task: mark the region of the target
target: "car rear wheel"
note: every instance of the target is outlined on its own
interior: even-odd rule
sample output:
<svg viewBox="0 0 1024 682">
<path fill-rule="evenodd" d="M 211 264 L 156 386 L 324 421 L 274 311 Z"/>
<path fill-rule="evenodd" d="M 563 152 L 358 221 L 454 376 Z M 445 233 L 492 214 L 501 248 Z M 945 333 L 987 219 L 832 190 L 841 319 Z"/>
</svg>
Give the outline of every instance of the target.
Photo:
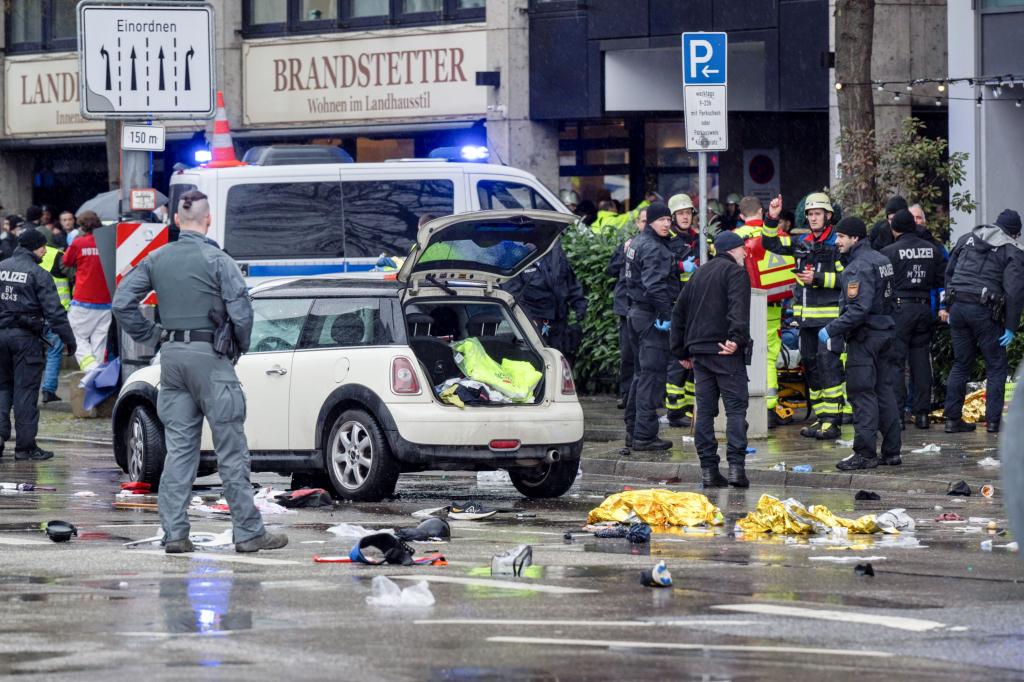
<svg viewBox="0 0 1024 682">
<path fill-rule="evenodd" d="M 126 426 L 125 439 L 127 446 L 127 473 L 131 481 L 150 483 L 154 491 L 158 486 L 166 452 L 165 447 L 163 430 L 151 407 L 147 405 L 138 405 L 133 410 Z"/>
<path fill-rule="evenodd" d="M 538 467 L 509 469 L 510 478 L 515 488 L 524 495 L 531 498 L 552 498 L 561 496 L 570 489 L 576 478 L 579 466 L 579 460 L 562 460 L 552 463 L 542 464 Z"/>
<path fill-rule="evenodd" d="M 388 443 L 375 419 L 362 410 L 347 410 L 337 418 L 324 445 L 324 457 L 326 468 L 335 492 L 343 499 L 358 501 L 379 501 L 393 494 L 400 473 L 398 464 L 391 452 Z"/>
</svg>

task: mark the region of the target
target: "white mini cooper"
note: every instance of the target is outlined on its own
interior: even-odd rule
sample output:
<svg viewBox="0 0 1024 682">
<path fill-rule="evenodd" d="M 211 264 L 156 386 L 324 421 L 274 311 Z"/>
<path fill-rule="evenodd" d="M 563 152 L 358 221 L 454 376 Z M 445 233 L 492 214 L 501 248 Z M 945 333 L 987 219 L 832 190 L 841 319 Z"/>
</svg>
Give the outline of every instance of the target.
<svg viewBox="0 0 1024 682">
<path fill-rule="evenodd" d="M 394 279 L 316 278 L 280 280 L 257 287 L 252 296 L 255 319 L 249 352 L 241 357 L 236 369 L 247 398 L 246 432 L 253 471 L 270 471 L 327 484 L 343 499 L 375 501 L 392 495 L 400 473 L 433 469 L 464 470 L 507 469 L 517 490 L 530 497 L 556 497 L 569 490 L 576 476 L 582 448 L 583 415 L 568 362 L 559 352 L 546 346 L 514 299 L 497 287 L 543 256 L 576 217 L 548 211 L 512 210 L 466 213 L 434 220 L 418 230 L 417 243 Z M 128 376 L 115 404 L 112 422 L 117 464 L 134 480 L 158 484 L 165 452 L 162 426 L 156 408 L 161 368 L 153 364 Z M 466 377 L 456 360 L 453 344 L 475 337 L 493 361 L 525 361 L 542 374 L 531 395 L 516 402 L 491 401 L 442 399 L 435 387 Z M 208 426 L 203 433 L 200 476 L 217 470 Z"/>
</svg>

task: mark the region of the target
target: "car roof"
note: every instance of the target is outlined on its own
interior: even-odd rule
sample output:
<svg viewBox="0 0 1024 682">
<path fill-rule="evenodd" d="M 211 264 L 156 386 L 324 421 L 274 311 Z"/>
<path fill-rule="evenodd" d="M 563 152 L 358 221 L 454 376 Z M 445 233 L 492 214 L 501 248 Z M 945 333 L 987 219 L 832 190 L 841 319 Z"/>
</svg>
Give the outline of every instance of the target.
<svg viewBox="0 0 1024 682">
<path fill-rule="evenodd" d="M 341 172 L 344 176 L 357 175 L 370 171 L 374 178 L 380 177 L 380 172 L 393 173 L 402 173 L 411 171 L 440 173 L 453 171 L 494 176 L 500 175 L 521 178 L 533 178 L 528 172 L 513 167 L 496 164 L 453 162 L 429 159 L 402 159 L 384 162 L 324 164 L 308 164 L 284 166 L 263 166 L 249 165 L 225 168 L 206 168 L 201 166 L 183 169 L 173 174 L 170 183 L 187 182 L 187 175 L 216 175 L 220 178 L 233 179 L 257 178 L 265 176 L 280 177 L 283 173 L 293 176 L 297 182 L 308 176 L 316 176 Z"/>
<path fill-rule="evenodd" d="M 253 298 L 302 298 L 317 297 L 321 298 L 338 297 L 388 297 L 397 296 L 403 285 L 395 280 L 356 278 L 339 276 L 337 277 L 324 277 L 295 279 L 264 285 L 253 294 Z"/>
</svg>

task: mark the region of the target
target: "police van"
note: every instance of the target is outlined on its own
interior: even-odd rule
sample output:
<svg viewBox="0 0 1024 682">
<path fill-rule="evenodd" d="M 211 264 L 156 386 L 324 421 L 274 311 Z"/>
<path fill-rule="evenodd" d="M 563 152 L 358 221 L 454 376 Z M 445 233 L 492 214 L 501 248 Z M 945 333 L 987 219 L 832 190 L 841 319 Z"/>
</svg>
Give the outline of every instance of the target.
<svg viewBox="0 0 1024 682">
<path fill-rule="evenodd" d="M 223 168 L 185 168 L 172 174 L 169 191 L 169 210 L 173 213 L 182 194 L 196 189 L 208 196 L 213 218 L 209 236 L 237 261 L 250 286 L 271 278 L 366 272 L 374 269 L 381 257 L 404 257 L 415 242 L 421 218 L 492 209 L 535 209 L 571 212 L 530 173 L 500 165 L 478 162 L 487 159 L 487 148 L 472 146 L 435 150 L 428 159 L 405 159 L 376 163 L 355 163 L 341 148 L 310 145 L 281 145 L 251 148 L 242 159 L 246 165 Z"/>
</svg>

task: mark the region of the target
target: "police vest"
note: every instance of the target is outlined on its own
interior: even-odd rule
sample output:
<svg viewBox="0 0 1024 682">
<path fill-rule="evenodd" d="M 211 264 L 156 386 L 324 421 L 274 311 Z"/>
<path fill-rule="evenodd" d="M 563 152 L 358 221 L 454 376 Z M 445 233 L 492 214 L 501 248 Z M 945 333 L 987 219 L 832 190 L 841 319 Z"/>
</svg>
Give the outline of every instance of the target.
<svg viewBox="0 0 1024 682">
<path fill-rule="evenodd" d="M 40 264 L 43 269 L 50 273 L 55 285 L 61 303 L 65 310 L 70 309 L 71 297 L 71 293 L 68 279 L 62 277 L 54 276 L 52 272 L 57 256 L 63 252 L 52 246 L 46 246 L 46 250 Z"/>
<path fill-rule="evenodd" d="M 792 297 L 794 284 L 796 279 L 792 271 L 795 265 L 795 258 L 769 252 L 764 248 L 761 238 L 761 227 L 746 225 L 735 230 L 736 234 L 744 238 L 746 256 L 745 265 L 753 288 L 766 291 L 768 303 L 775 303 Z M 779 238 L 785 247 L 790 245 L 790 236 L 780 233 Z"/>
</svg>

